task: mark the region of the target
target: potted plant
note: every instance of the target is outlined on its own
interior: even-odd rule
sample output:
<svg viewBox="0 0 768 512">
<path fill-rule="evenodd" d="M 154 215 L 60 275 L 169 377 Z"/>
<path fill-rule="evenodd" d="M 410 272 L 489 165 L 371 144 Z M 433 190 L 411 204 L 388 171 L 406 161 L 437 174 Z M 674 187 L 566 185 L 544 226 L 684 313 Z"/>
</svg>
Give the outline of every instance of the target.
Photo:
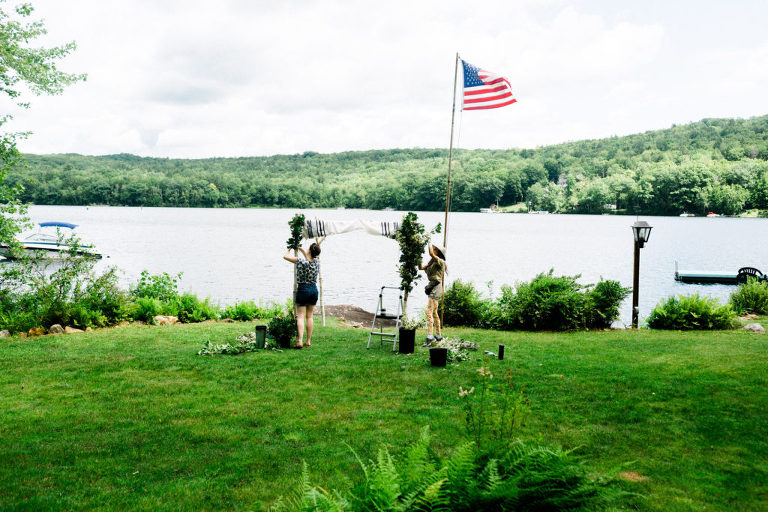
<svg viewBox="0 0 768 512">
<path fill-rule="evenodd" d="M 424 319 L 403 315 L 403 317 L 399 331 L 399 341 L 398 345 L 399 353 L 406 354 L 413 353 L 415 348 L 415 333 L 417 328 L 422 327 L 424 323 Z"/>
<path fill-rule="evenodd" d="M 439 223 L 432 232 L 427 233 L 423 224 L 418 221 L 418 217 L 414 212 L 409 212 L 403 217 L 400 227 L 396 233 L 395 237 L 400 247 L 401 253 L 399 260 L 398 269 L 401 280 L 400 285 L 404 291 L 403 306 L 403 320 L 399 335 L 401 349 L 404 339 L 415 339 L 415 331 L 419 321 L 409 320 L 407 312 L 408 297 L 415 284 L 421 277 L 419 269 L 425 249 L 433 233 L 440 232 L 441 227 Z"/>
</svg>

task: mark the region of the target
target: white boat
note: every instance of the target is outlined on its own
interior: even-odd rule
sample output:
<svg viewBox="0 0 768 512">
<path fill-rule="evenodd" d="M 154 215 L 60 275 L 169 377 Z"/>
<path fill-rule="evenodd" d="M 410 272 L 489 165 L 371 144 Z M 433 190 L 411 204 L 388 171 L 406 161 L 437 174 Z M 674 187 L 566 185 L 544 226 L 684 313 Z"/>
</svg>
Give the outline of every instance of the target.
<svg viewBox="0 0 768 512">
<path fill-rule="evenodd" d="M 70 250 L 70 246 L 66 242 L 69 237 L 67 233 L 62 233 L 61 228 L 74 230 L 78 225 L 64 222 L 43 222 L 38 224 L 38 230 L 25 238 L 19 242 L 21 249 L 27 253 L 41 254 L 44 257 L 56 257 Z M 86 254 L 99 259 L 103 256 L 94 250 L 92 246 L 88 245 L 78 245 L 77 254 Z M 5 244 L 0 244 L 0 254 L 6 258 L 13 259 L 9 246 Z"/>
</svg>

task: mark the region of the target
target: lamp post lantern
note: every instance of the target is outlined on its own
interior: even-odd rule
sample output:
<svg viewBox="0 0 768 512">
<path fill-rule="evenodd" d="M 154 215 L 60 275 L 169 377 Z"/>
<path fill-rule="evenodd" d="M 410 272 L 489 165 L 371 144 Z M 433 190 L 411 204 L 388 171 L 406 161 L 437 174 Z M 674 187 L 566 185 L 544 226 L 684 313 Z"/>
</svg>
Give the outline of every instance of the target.
<svg viewBox="0 0 768 512">
<path fill-rule="evenodd" d="M 646 221 L 636 221 L 631 227 L 633 231 L 634 243 L 634 260 L 633 283 L 632 316 L 632 328 L 637 328 L 638 324 L 639 310 L 638 306 L 639 286 L 639 263 L 640 249 L 644 247 L 644 244 L 648 241 L 652 227 Z"/>
</svg>

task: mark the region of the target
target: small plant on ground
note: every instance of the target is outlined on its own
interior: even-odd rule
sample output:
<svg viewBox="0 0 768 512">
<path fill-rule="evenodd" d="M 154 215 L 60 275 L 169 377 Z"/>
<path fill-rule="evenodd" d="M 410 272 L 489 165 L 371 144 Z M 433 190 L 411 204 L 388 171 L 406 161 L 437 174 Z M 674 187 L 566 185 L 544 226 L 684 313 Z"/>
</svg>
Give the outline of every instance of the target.
<svg viewBox="0 0 768 512">
<path fill-rule="evenodd" d="M 652 311 L 647 320 L 649 327 L 653 329 L 684 330 L 720 330 L 734 328 L 735 314 L 730 305 L 721 305 L 717 299 L 709 297 L 703 297 L 695 294 L 690 296 L 671 297 L 660 302 Z"/>
<path fill-rule="evenodd" d="M 739 285 L 737 290 L 730 296 L 730 302 L 735 312 L 741 315 L 751 313 L 761 315 L 768 314 L 768 281 L 761 281 L 753 277 L 749 277 L 747 283 Z"/>
<path fill-rule="evenodd" d="M 268 324 L 267 331 L 268 336 L 280 347 L 285 348 L 289 348 L 298 335 L 296 320 L 292 308 L 289 312 L 278 315 L 271 319 Z"/>
<path fill-rule="evenodd" d="M 476 351 L 478 347 L 477 343 L 464 340 L 460 338 L 446 338 L 432 343 L 431 347 L 443 348 L 447 348 L 447 363 L 454 363 L 470 360 L 470 352 Z"/>
<path fill-rule="evenodd" d="M 468 437 L 475 443 L 479 450 L 490 452 L 497 451 L 512 442 L 517 436 L 519 431 L 530 412 L 530 402 L 525 395 L 524 390 L 515 390 L 512 381 L 511 370 L 507 369 L 505 377 L 495 381 L 488 359 L 484 358 L 481 366 L 477 371 L 477 382 L 468 389 L 459 388 L 459 399 L 463 401 L 465 412 L 465 422 Z"/>
<path fill-rule="evenodd" d="M 255 332 L 248 332 L 237 337 L 234 343 L 214 344 L 210 340 L 206 340 L 198 355 L 215 355 L 219 354 L 230 355 L 236 355 L 244 353 L 253 352 L 260 350 L 280 350 L 277 346 L 268 339 L 266 339 L 263 347 L 257 346 L 257 336 Z"/>
</svg>

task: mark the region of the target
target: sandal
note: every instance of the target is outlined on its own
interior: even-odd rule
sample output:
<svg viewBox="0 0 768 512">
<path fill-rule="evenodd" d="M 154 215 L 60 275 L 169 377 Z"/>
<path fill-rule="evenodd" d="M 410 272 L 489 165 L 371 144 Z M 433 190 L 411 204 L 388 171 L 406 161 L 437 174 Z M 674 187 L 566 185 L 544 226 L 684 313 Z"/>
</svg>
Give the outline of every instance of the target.
<svg viewBox="0 0 768 512">
<path fill-rule="evenodd" d="M 297 344 L 290 347 L 293 349 L 301 349 L 303 348 L 303 344 L 301 345 Z"/>
</svg>

